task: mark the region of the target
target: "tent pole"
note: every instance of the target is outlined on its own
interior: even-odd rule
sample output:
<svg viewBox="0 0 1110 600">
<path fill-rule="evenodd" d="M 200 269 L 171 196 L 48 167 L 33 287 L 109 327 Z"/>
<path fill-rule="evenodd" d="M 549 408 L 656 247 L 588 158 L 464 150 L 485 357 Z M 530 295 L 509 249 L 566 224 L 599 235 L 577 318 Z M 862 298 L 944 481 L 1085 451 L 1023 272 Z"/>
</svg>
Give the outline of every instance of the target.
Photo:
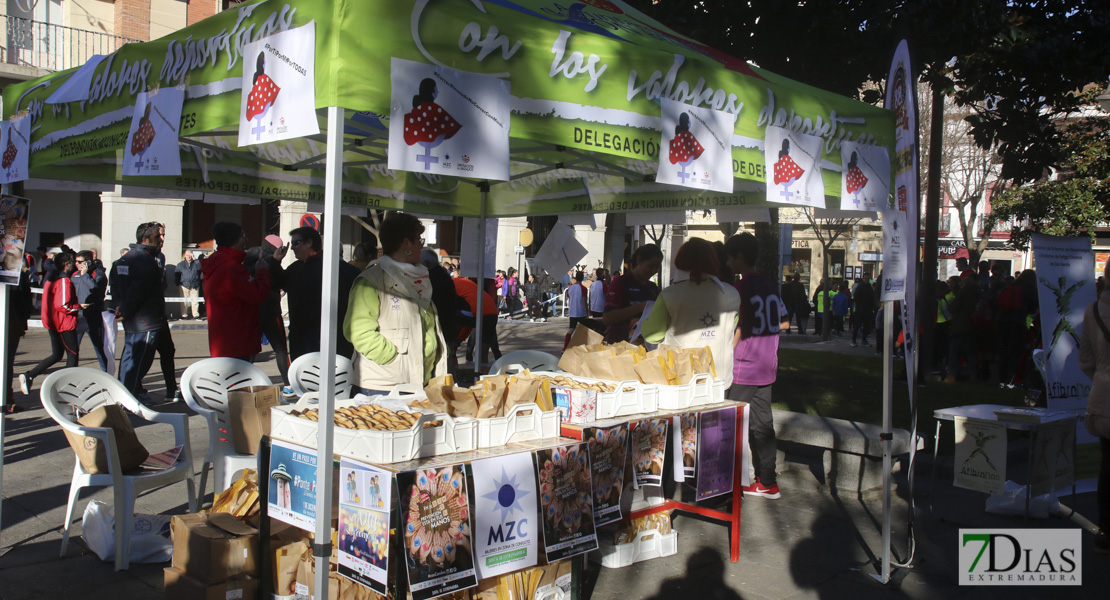
<svg viewBox="0 0 1110 600">
<path fill-rule="evenodd" d="M 475 380 L 481 377 L 481 365 L 484 357 L 482 336 L 484 285 L 485 259 L 486 219 L 490 185 L 488 181 L 483 181 L 477 185 L 481 191 L 478 227 L 478 233 L 476 242 L 477 248 L 477 286 L 475 320 L 475 327 L 473 333 L 475 340 L 474 373 Z"/>
<path fill-rule="evenodd" d="M 894 301 L 887 301 L 884 308 L 884 317 L 883 410 L 883 424 L 881 436 L 881 442 L 883 450 L 883 460 L 882 541 L 883 545 L 881 563 L 880 581 L 885 584 L 890 581 L 891 561 L 891 517 L 892 457 L 891 453 L 892 435 L 892 417 L 894 334 Z"/>
<path fill-rule="evenodd" d="M 341 198 L 343 158 L 343 137 L 344 107 L 328 107 L 327 140 L 323 231 L 323 280 L 322 290 L 324 306 L 321 312 L 321 350 L 323 362 L 319 401 L 319 421 L 317 449 L 316 510 L 315 539 L 312 547 L 315 561 L 315 583 L 316 597 L 328 598 L 328 566 L 331 553 L 331 492 L 333 488 L 333 425 L 335 398 L 336 341 L 338 333 L 338 277 L 340 254 Z"/>
<path fill-rule="evenodd" d="M 8 329 L 10 325 L 8 315 L 10 309 L 9 302 L 10 297 L 9 286 L 0 284 L 0 314 L 0 348 L 3 352 L 4 360 L 0 361 L 0 380 L 2 384 L 0 388 L 0 411 L 15 400 L 12 397 L 10 366 L 6 360 L 9 340 Z M 0 498 L 2 498 L 4 453 L 4 448 L 6 433 L 6 413 L 0 412 Z M 0 192 L 4 195 L 11 194 L 11 184 L 3 184 L 0 188 Z M 0 508 L 2 508 L 2 501 L 0 501 Z M 2 533 L 2 526 L 0 526 L 0 533 Z"/>
</svg>

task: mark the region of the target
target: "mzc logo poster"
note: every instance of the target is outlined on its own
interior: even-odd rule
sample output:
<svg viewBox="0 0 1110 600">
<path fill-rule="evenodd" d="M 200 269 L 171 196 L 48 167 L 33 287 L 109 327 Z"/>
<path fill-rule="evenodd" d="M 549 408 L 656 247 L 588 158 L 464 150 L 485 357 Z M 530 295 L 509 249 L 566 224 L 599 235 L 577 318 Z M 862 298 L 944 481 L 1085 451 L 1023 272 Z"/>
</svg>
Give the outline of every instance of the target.
<svg viewBox="0 0 1110 600">
<path fill-rule="evenodd" d="M 315 109 L 315 22 L 275 34 L 245 45 L 242 54 L 244 60 L 238 143 L 239 147 L 313 135 L 320 132 Z"/>
<path fill-rule="evenodd" d="M 472 461 L 471 466 L 474 484 L 475 562 L 479 578 L 484 579 L 537 565 L 539 539 L 542 534 L 542 525 L 538 517 L 536 483 L 531 453 L 524 452 L 494 458 Z"/>
<path fill-rule="evenodd" d="M 662 134 L 660 161 L 656 178 L 656 182 L 731 193 L 733 189 L 731 142 L 735 126 L 736 116 L 729 112 L 687 105 L 665 98 L 661 98 Z"/>
<path fill-rule="evenodd" d="M 0 129 L 0 145 L 3 149 L 0 165 L 0 183 L 12 183 L 24 180 L 29 177 L 29 143 L 31 119 L 29 113 L 25 113 L 12 116 Z"/>
<path fill-rule="evenodd" d="M 157 175 L 181 175 L 178 141 L 184 94 L 184 87 L 158 89 L 138 94 L 126 145 L 122 169 L 125 176 Z"/>
<path fill-rule="evenodd" d="M 387 593 L 390 516 L 391 501 L 393 497 L 391 485 L 392 473 L 341 457 L 340 468 L 340 484 L 338 542 L 338 571 L 340 575 L 369 588 L 382 595 Z"/>
<path fill-rule="evenodd" d="M 781 127 L 768 126 L 765 131 L 764 147 L 766 172 L 768 176 L 767 189 L 767 200 L 772 202 L 821 208 L 825 208 L 824 189 L 820 166 L 823 140 L 819 137 L 791 131 Z"/>
<path fill-rule="evenodd" d="M 890 166 L 889 156 L 885 148 L 851 142 L 843 142 L 841 146 L 841 155 L 843 168 L 841 180 L 841 210 L 858 210 L 877 211 L 883 206 L 889 196 Z"/>
<path fill-rule="evenodd" d="M 430 174 L 507 181 L 509 177 L 509 121 L 510 107 L 509 82 L 491 76 L 471 73 L 392 57 L 391 66 L 391 83 L 392 87 L 388 157 L 388 169 Z"/>
<path fill-rule="evenodd" d="M 268 508 L 270 516 L 301 529 L 314 532 L 315 524 L 317 458 L 315 449 L 300 446 L 274 439 L 272 443 L 270 459 Z"/>
<path fill-rule="evenodd" d="M 437 468 L 430 468 L 397 474 L 401 511 L 405 564 L 408 575 L 409 587 L 413 600 L 424 600 L 477 586 L 474 564 L 465 465 L 460 464 Z"/>
</svg>

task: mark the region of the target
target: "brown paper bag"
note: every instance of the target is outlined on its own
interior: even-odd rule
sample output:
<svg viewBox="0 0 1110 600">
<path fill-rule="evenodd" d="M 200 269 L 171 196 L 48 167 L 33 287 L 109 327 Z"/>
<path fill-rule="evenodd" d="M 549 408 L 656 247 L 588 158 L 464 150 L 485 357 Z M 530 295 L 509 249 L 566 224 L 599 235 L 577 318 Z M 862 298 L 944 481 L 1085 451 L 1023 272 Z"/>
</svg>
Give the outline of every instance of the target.
<svg viewBox="0 0 1110 600">
<path fill-rule="evenodd" d="M 538 403 L 537 401 L 542 383 L 541 380 L 533 378 L 525 379 L 517 378 L 510 383 L 507 389 L 502 411 L 499 416 L 503 416 L 509 413 L 516 404 L 527 403 Z"/>
<path fill-rule="evenodd" d="M 583 344 L 564 351 L 558 363 L 559 368 L 568 373 L 575 375 L 585 375 L 582 366 L 584 360 L 588 352 Z"/>
<path fill-rule="evenodd" d="M 137 468 L 148 458 L 149 453 L 138 439 L 126 411 L 118 404 L 105 404 L 75 421 L 80 425 L 88 427 L 106 427 L 113 430 L 121 468 L 123 472 Z M 63 430 L 70 444 L 84 469 L 91 474 L 108 473 L 108 460 L 104 444 L 97 438 L 79 435 Z"/>
<path fill-rule="evenodd" d="M 236 452 L 242 454 L 257 454 L 258 446 L 262 436 L 270 434 L 270 408 L 281 404 L 281 395 L 280 386 L 252 386 L 228 392 L 229 419 L 231 423 L 233 444 Z"/>
<path fill-rule="evenodd" d="M 479 390 L 475 390 L 475 396 L 478 402 L 478 408 L 475 416 L 478 418 L 491 418 L 504 415 L 504 406 L 507 389 L 506 387 L 494 387 L 483 391 Z"/>
<path fill-rule="evenodd" d="M 473 390 L 459 387 L 452 387 L 450 388 L 444 388 L 448 400 L 448 404 L 446 412 L 453 417 L 476 417 L 479 412 L 479 401 Z"/>
<path fill-rule="evenodd" d="M 680 384 L 690 383 L 695 372 L 693 362 L 694 364 L 693 354 L 689 351 L 683 351 L 675 354 L 674 359 L 673 378 Z"/>
<path fill-rule="evenodd" d="M 634 368 L 641 382 L 648 384 L 665 385 L 671 385 L 671 381 L 668 377 L 668 370 L 665 365 L 665 356 L 657 350 L 647 353 L 645 359 L 636 364 Z"/>
<path fill-rule="evenodd" d="M 601 334 L 579 323 L 573 332 L 566 348 L 567 350 L 582 345 L 588 345 L 601 344 L 604 338 Z"/>
<path fill-rule="evenodd" d="M 308 543 L 302 541 L 299 541 L 280 546 L 274 552 L 273 574 L 274 580 L 274 592 L 279 595 L 293 595 L 296 591 L 296 585 L 301 558 L 306 552 L 310 555 Z"/>
</svg>

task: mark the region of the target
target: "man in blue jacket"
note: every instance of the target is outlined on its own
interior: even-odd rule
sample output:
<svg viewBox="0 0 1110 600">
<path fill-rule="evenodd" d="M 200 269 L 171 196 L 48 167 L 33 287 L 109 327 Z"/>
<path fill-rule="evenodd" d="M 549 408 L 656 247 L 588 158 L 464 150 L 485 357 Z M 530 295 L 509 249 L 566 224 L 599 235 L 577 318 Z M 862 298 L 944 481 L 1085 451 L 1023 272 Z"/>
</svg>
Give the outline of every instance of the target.
<svg viewBox="0 0 1110 600">
<path fill-rule="evenodd" d="M 152 365 L 155 352 L 172 355 L 173 349 L 165 314 L 163 290 L 164 272 L 157 259 L 164 241 L 164 227 L 158 223 L 142 223 L 137 230 L 138 243 L 130 245 L 130 250 L 116 263 L 111 285 L 116 306 L 117 319 L 123 322 L 125 344 L 121 360 L 119 377 L 127 389 L 142 402 L 149 402 L 150 398 L 143 390 L 142 381 Z M 167 397 L 176 392 L 176 382 L 167 381 Z"/>
</svg>

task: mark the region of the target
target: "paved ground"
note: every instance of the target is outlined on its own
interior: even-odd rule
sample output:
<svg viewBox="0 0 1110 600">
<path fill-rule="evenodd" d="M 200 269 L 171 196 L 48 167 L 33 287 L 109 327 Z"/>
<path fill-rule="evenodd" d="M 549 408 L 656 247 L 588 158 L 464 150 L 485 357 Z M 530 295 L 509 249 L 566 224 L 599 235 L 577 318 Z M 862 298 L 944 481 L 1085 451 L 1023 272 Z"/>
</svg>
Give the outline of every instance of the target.
<svg viewBox="0 0 1110 600">
<path fill-rule="evenodd" d="M 676 516 L 675 527 L 680 533 L 678 555 L 615 570 L 591 567 L 584 583 L 588 597 L 600 600 L 640 598 L 742 598 L 749 599 L 893 597 L 938 598 L 987 597 L 1046 598 L 1068 594 L 1068 598 L 1106 598 L 1110 583 L 1110 560 L 1091 551 L 1091 534 L 1083 534 L 1083 586 L 1079 588 L 999 587 L 996 589 L 957 586 L 957 540 L 959 527 L 1078 527 L 1095 513 L 1093 492 L 1063 500 L 1079 514 L 1070 519 L 1057 518 L 1024 524 L 1020 518 L 990 515 L 984 512 L 985 495 L 953 489 L 944 479 L 952 461 L 944 462 L 936 488 L 935 515 L 929 511 L 931 455 L 922 457 L 918 473 L 914 566 L 897 571 L 891 584 L 883 586 L 872 580 L 881 552 L 881 497 L 837 494 L 803 478 L 784 490 L 782 500 L 749 499 L 744 504 L 740 562 L 728 563 L 726 527 L 687 516 Z M 73 537 L 65 557 L 58 557 L 67 491 L 73 466 L 72 454 L 60 430 L 41 409 L 36 389 L 29 398 L 18 393 L 16 401 L 29 410 L 7 420 L 3 482 L 2 530 L 0 544 L 0 599 L 45 598 L 162 598 L 162 565 L 136 565 L 121 574 L 89 552 L 80 541 L 80 515 L 90 497 L 110 502 L 110 489 L 82 495 L 71 531 Z M 558 352 L 565 332 L 565 320 L 542 324 L 520 323 L 503 324 L 499 331 L 503 351 L 528 348 Z M 137 507 L 140 512 L 177 514 L 185 511 L 185 485 L 178 484 L 140 496 Z M 175 330 L 178 377 L 187 365 L 207 355 L 206 330 Z M 895 558 L 905 560 L 910 506 L 906 481 L 900 477 L 894 504 Z M 27 334 L 17 355 L 16 373 L 26 371 L 49 350 L 46 335 L 40 330 Z M 859 353 L 873 352 L 873 348 L 848 348 L 848 337 L 818 343 L 815 336 L 783 336 L 784 343 L 813 350 Z M 200 417 L 189 419 L 194 458 L 199 464 L 207 443 L 206 426 Z M 164 448 L 166 429 L 150 424 L 138 428 L 139 436 L 152 451 Z M 161 376 L 154 372 L 145 383 L 156 399 L 162 395 Z M 86 342 L 81 365 L 95 367 L 95 359 Z M 166 404 L 161 410 L 189 412 L 183 404 Z M 276 378 L 272 359 L 261 366 Z M 922 431 L 931 431 L 932 419 L 923 419 Z M 1024 451 L 1017 447 L 1013 454 L 1018 462 Z"/>
</svg>

